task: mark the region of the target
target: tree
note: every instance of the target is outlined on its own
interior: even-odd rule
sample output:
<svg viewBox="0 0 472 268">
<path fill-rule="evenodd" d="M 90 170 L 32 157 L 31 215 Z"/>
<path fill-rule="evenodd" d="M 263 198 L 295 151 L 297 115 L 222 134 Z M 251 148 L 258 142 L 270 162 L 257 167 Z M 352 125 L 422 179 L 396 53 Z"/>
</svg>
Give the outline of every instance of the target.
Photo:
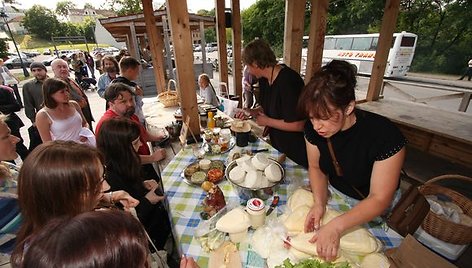
<svg viewBox="0 0 472 268">
<path fill-rule="evenodd" d="M 69 14 L 69 10 L 72 9 L 76 8 L 76 5 L 70 0 L 64 0 L 66 1 L 61 1 L 56 4 L 56 13 L 64 17 L 65 17 Z"/>
<path fill-rule="evenodd" d="M 214 28 L 208 28 L 204 30 L 204 37 L 206 42 L 208 43 L 212 42 L 216 42 L 217 38 L 216 33 L 216 29 Z M 198 15 L 215 17 L 215 9 L 210 10 L 206 10 L 202 9 L 203 10 L 198 10 L 197 13 Z"/>
<path fill-rule="evenodd" d="M 88 2 L 84 4 L 84 9 L 95 9 L 95 7 L 90 3 Z"/>
<path fill-rule="evenodd" d="M 141 0 L 106 0 L 102 7 L 110 9 L 115 12 L 119 15 L 127 15 L 132 14 L 141 13 L 143 9 Z"/>
<path fill-rule="evenodd" d="M 50 10 L 42 6 L 38 5 L 34 5 L 34 6 L 25 12 L 25 16 L 23 20 L 23 25 L 30 33 L 35 35 L 40 38 L 49 40 L 56 33 L 59 26 L 59 22 L 54 13 Z"/>
</svg>

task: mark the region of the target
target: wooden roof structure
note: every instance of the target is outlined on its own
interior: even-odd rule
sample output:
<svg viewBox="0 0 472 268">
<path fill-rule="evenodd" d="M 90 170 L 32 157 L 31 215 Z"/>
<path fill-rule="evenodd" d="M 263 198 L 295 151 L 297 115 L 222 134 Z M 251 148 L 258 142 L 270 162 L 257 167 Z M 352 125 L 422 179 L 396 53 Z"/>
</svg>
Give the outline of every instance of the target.
<svg viewBox="0 0 472 268">
<path fill-rule="evenodd" d="M 139 14 L 121 17 L 103 19 L 99 21 L 117 38 L 121 38 L 133 36 L 146 33 L 148 37 L 151 48 L 155 70 L 157 76 L 156 81 L 164 78 L 158 74 L 163 72 L 161 59 L 155 55 L 160 55 L 163 47 L 161 20 L 163 16 L 167 15 L 169 20 L 169 27 L 172 33 L 175 60 L 178 79 L 178 84 L 180 100 L 183 117 L 190 116 L 190 128 L 195 133 L 199 133 L 200 127 L 194 85 L 193 57 L 189 57 L 193 52 L 191 46 L 191 30 L 199 27 L 202 32 L 204 27 L 215 25 L 217 34 L 219 62 L 219 81 L 228 83 L 225 16 L 225 0 L 215 0 L 216 25 L 210 18 L 202 17 L 188 13 L 187 0 L 166 0 L 166 11 L 153 11 L 152 0 L 142 0 L 144 14 Z M 304 14 L 306 1 L 311 1 L 311 16 L 309 28 L 309 39 L 305 82 L 309 81 L 312 75 L 321 67 L 329 0 L 285 0 L 284 63 L 296 71 L 300 71 L 302 44 L 304 29 L 304 21 L 300 19 L 300 15 Z M 367 102 L 379 100 L 381 90 L 383 86 L 383 76 L 400 6 L 400 0 L 386 0 L 379 39 L 366 99 Z M 242 74 L 241 57 L 241 31 L 240 0 L 230 0 L 230 7 L 232 15 L 233 73 L 234 88 L 233 92 L 240 96 L 242 92 L 241 78 Z M 472 151 L 472 136 L 467 142 L 460 143 Z M 156 85 L 164 85 L 164 80 L 156 82 Z M 190 77 L 193 79 L 184 79 Z"/>
</svg>

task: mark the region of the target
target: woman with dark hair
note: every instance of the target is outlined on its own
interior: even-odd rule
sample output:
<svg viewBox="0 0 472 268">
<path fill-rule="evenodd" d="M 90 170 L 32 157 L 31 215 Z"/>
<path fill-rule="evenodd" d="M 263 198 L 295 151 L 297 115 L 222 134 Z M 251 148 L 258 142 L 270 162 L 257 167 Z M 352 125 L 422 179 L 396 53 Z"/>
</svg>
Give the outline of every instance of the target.
<svg viewBox="0 0 472 268">
<path fill-rule="evenodd" d="M 110 184 L 112 190 L 119 189 L 123 189 L 131 194 L 135 198 L 141 202 L 136 208 L 138 217 L 148 232 L 158 249 L 163 249 L 165 243 L 171 232 L 170 224 L 168 214 L 161 201 L 165 198 L 162 194 L 162 191 L 155 180 L 144 180 L 141 171 L 141 161 L 137 151 L 142 144 L 139 138 L 140 130 L 138 123 L 125 118 L 113 118 L 103 122 L 97 140 L 97 148 L 101 151 L 105 158 L 105 162 L 107 166 L 107 180 Z"/>
<path fill-rule="evenodd" d="M 69 141 L 55 141 L 44 143 L 36 148 L 25 161 L 18 176 L 18 196 L 23 222 L 17 237 L 17 244 L 12 256 L 12 263 L 16 268 L 23 258 L 23 253 L 29 242 L 29 238 L 47 224 L 50 220 L 60 217 L 72 217 L 84 212 L 94 210 L 100 201 L 111 203 L 118 200 L 126 208 L 135 207 L 138 202 L 123 191 L 110 191 L 105 196 L 104 192 L 109 190 L 109 186 L 105 179 L 105 168 L 101 154 L 95 148 Z"/>
<path fill-rule="evenodd" d="M 42 88 L 44 101 L 44 107 L 36 114 L 36 125 L 43 142 L 54 140 L 69 140 L 94 145 L 95 141 L 92 131 L 89 131 L 87 122 L 78 103 L 74 101 L 70 100 L 70 94 L 67 88 L 67 84 L 62 80 L 54 78 L 49 78 L 44 81 Z"/>
<path fill-rule="evenodd" d="M 105 90 L 108 86 L 118 75 L 120 71 L 118 62 L 116 60 L 114 56 L 109 55 L 102 57 L 101 64 L 104 73 L 99 76 L 97 87 L 98 85 L 98 88 L 97 93 L 98 93 L 100 97 L 104 98 L 104 96 Z M 108 104 L 106 108 L 107 110 L 108 108 Z"/>
<path fill-rule="evenodd" d="M 316 73 L 306 86 L 299 99 L 299 107 L 310 120 L 306 122 L 304 131 L 305 135 L 309 166 L 308 173 L 315 203 L 307 216 L 305 223 L 305 231 L 318 230 L 310 242 L 317 244 L 317 255 L 327 260 L 333 260 L 337 255 L 340 237 L 343 232 L 355 226 L 366 223 L 388 211 L 399 198 L 399 181 L 400 171 L 404 160 L 406 139 L 395 125 L 385 117 L 369 112 L 355 109 L 355 100 L 356 74 L 352 65 L 344 61 L 334 60 Z M 352 208 L 344 214 L 333 219 L 324 226 L 320 226 L 320 220 L 325 212 L 325 208 L 329 198 L 329 194 L 341 196 Z"/>
<path fill-rule="evenodd" d="M 264 133 L 268 133 L 272 146 L 276 149 L 285 154 L 296 163 L 301 165 L 307 168 L 307 159 L 303 135 L 303 127 L 305 122 L 305 118 L 299 115 L 295 108 L 304 85 L 303 80 L 298 73 L 286 65 L 278 63 L 274 53 L 267 42 L 260 39 L 256 39 L 251 42 L 244 48 L 243 52 L 242 59 L 250 75 L 258 79 L 260 92 L 258 103 L 261 105 L 253 109 L 245 109 L 246 113 L 250 113 L 255 118 L 258 125 L 265 127 Z M 241 119 L 245 119 L 246 115 L 241 112 L 235 115 Z"/>
<path fill-rule="evenodd" d="M 149 267 L 148 258 L 147 240 L 142 225 L 128 213 L 117 210 L 103 210 L 83 213 L 69 219 L 58 219 L 50 221 L 40 232 L 32 237 L 25 253 L 24 260 L 20 267 L 34 267 L 38 268 L 61 267 L 80 267 L 84 268 L 105 267 L 134 267 L 138 268 Z"/>
</svg>

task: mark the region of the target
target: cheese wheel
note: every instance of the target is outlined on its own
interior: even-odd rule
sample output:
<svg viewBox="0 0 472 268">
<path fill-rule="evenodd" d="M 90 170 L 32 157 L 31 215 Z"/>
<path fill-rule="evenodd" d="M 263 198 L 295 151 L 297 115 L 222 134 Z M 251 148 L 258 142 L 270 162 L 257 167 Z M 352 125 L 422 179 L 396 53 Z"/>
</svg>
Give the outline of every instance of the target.
<svg viewBox="0 0 472 268">
<path fill-rule="evenodd" d="M 272 184 L 264 174 L 263 176 L 262 174 L 261 179 L 259 184 L 260 188 L 265 188 L 269 187 L 273 185 L 273 182 Z"/>
<path fill-rule="evenodd" d="M 242 183 L 244 181 L 246 174 L 246 173 L 243 168 L 239 166 L 235 166 L 229 173 L 229 177 L 231 181 L 238 184 Z"/>
<path fill-rule="evenodd" d="M 301 188 L 299 188 L 292 194 L 288 200 L 287 205 L 293 212 L 297 207 L 305 205 L 309 207 L 311 207 L 314 205 L 313 196 L 312 192 Z"/>
<path fill-rule="evenodd" d="M 250 159 L 245 161 L 240 165 L 246 172 L 252 171 L 256 171 L 257 169 L 253 167 L 253 166 Z"/>
<path fill-rule="evenodd" d="M 256 170 L 252 170 L 248 172 L 247 171 L 244 182 L 244 186 L 248 188 L 256 188 L 258 183 L 258 173 Z"/>
<path fill-rule="evenodd" d="M 327 207 L 326 208 L 325 213 L 322 218 L 321 221 L 321 225 L 324 225 L 331 221 L 333 219 L 343 214 L 339 212 L 334 210 Z"/>
<path fill-rule="evenodd" d="M 251 159 L 251 156 L 250 156 L 246 154 L 245 154 L 240 157 L 241 158 L 236 159 L 237 166 L 238 164 L 239 166 L 243 164 L 242 163 L 246 161 Z"/>
<path fill-rule="evenodd" d="M 265 168 L 264 173 L 268 180 L 272 182 L 277 182 L 281 180 L 282 176 L 282 172 L 279 167 L 276 164 L 272 163 Z"/>
<path fill-rule="evenodd" d="M 390 263 L 385 255 L 380 253 L 373 253 L 365 256 L 363 260 L 360 265 L 361 268 L 386 268 L 390 267 Z"/>
<path fill-rule="evenodd" d="M 262 153 L 257 153 L 251 160 L 252 164 L 256 169 L 260 170 L 264 170 L 270 163 L 266 155 Z"/>
<path fill-rule="evenodd" d="M 217 221 L 216 226 L 217 230 L 223 232 L 232 233 L 236 233 L 241 232 L 245 230 L 250 226 L 250 222 L 249 215 L 244 211 L 242 207 L 237 207 L 227 213 L 223 216 Z"/>
<path fill-rule="evenodd" d="M 356 255 L 364 255 L 375 252 L 381 249 L 381 246 L 379 249 L 380 242 L 368 231 L 364 228 L 357 226 L 359 227 L 352 228 L 344 233 L 340 240 L 340 248 L 347 252 L 353 253 Z"/>
</svg>

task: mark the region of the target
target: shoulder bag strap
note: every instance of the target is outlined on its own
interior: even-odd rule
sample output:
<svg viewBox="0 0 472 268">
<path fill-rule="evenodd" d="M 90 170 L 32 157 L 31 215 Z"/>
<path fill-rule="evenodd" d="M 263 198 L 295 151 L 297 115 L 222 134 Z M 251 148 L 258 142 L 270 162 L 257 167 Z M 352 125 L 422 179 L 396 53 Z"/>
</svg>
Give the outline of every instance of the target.
<svg viewBox="0 0 472 268">
<path fill-rule="evenodd" d="M 334 165 L 337 176 L 341 177 L 343 176 L 343 172 L 342 168 L 337 160 L 332 143 L 330 139 L 331 138 L 327 138 L 327 143 L 330 154 L 332 161 L 333 165 Z M 358 195 L 364 199 L 366 196 L 359 190 L 347 180 L 344 181 L 358 194 Z"/>
</svg>

